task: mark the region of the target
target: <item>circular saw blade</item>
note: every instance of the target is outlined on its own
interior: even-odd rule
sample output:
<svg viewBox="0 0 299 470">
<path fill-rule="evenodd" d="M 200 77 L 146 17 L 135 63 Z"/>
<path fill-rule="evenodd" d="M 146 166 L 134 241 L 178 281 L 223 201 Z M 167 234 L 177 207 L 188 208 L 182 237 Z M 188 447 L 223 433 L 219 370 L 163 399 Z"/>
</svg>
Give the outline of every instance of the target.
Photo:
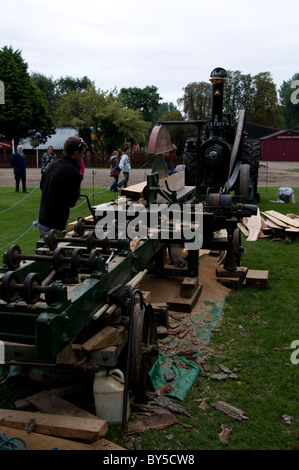
<svg viewBox="0 0 299 470">
<path fill-rule="evenodd" d="M 155 156 L 154 161 L 152 167 L 152 173 L 157 173 L 159 174 L 159 178 L 164 178 L 168 176 L 168 171 L 166 163 L 162 155 L 161 154 Z"/>
</svg>

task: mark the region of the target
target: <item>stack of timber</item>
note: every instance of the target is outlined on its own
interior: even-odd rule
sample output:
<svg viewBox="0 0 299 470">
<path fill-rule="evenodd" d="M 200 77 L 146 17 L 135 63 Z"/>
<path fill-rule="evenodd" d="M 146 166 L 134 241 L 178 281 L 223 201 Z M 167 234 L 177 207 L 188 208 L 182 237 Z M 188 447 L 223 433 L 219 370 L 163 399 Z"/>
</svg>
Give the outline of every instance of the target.
<svg viewBox="0 0 299 470">
<path fill-rule="evenodd" d="M 299 216 L 295 214 L 290 214 L 285 215 L 273 210 L 265 211 L 260 213 L 258 209 L 258 214 L 249 218 L 245 218 L 237 225 L 246 237 L 247 241 L 255 241 L 261 238 L 269 238 L 273 241 L 283 240 L 285 244 L 290 244 L 299 237 Z"/>
<path fill-rule="evenodd" d="M 23 411 L 19 409 L 14 410 L 0 409 L 0 433 L 8 438 L 19 438 L 23 440 L 29 450 L 49 450 L 53 449 L 62 450 L 126 450 L 121 447 L 105 439 L 108 429 L 107 422 L 88 412 L 70 403 L 62 398 L 57 394 L 57 390 L 53 391 L 44 391 L 27 398 L 21 402 L 27 401 L 29 405 L 34 407 L 39 411 Z"/>
</svg>

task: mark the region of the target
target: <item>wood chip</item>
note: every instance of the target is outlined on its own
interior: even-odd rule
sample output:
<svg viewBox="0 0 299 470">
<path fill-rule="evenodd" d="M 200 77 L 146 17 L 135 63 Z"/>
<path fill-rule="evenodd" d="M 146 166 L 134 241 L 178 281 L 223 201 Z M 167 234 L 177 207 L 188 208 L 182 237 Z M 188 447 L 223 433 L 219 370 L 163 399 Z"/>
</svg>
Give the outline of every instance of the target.
<svg viewBox="0 0 299 470">
<path fill-rule="evenodd" d="M 139 420 L 128 423 L 127 435 L 132 435 L 144 432 L 149 430 L 156 429 L 160 430 L 179 423 L 176 417 L 169 413 L 170 414 L 157 415 L 145 417 Z"/>
<path fill-rule="evenodd" d="M 242 410 L 235 407 L 223 401 L 216 401 L 218 402 L 211 403 L 211 406 L 223 412 L 231 417 L 237 421 L 241 422 L 244 419 L 249 419 Z"/>
<path fill-rule="evenodd" d="M 232 432 L 232 428 L 225 424 L 222 424 L 221 427 L 222 431 L 219 435 L 219 438 L 220 442 L 224 444 L 224 445 L 228 445 L 228 439 L 230 435 Z"/>
</svg>

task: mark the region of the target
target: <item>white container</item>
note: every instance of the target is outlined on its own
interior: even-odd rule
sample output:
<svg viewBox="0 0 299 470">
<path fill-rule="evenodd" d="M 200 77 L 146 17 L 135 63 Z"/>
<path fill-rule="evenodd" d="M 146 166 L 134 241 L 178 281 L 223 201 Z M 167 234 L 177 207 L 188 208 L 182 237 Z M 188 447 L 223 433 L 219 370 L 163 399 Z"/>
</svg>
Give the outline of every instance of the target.
<svg viewBox="0 0 299 470">
<path fill-rule="evenodd" d="M 116 424 L 117 423 L 122 423 L 123 406 L 124 386 L 125 379 L 123 372 L 118 369 L 111 369 L 108 374 L 105 369 L 94 374 L 94 381 L 93 386 L 94 400 L 96 412 L 96 416 L 110 423 Z M 127 420 L 129 419 L 130 413 L 129 395 L 128 394 L 127 407 Z"/>
</svg>

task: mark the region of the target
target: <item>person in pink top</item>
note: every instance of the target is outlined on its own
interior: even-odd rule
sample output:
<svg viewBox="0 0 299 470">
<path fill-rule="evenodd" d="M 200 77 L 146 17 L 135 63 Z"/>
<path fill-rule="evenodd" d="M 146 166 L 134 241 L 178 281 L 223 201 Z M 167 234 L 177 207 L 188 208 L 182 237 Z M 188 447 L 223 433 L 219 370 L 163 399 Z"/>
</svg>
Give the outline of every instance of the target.
<svg viewBox="0 0 299 470">
<path fill-rule="evenodd" d="M 79 173 L 80 173 L 82 179 L 81 182 L 81 184 L 84 177 L 85 168 L 85 164 L 83 158 L 82 159 L 79 165 L 80 167 Z M 81 185 L 79 188 L 79 194 L 78 199 L 80 199 L 80 193 Z"/>
</svg>

